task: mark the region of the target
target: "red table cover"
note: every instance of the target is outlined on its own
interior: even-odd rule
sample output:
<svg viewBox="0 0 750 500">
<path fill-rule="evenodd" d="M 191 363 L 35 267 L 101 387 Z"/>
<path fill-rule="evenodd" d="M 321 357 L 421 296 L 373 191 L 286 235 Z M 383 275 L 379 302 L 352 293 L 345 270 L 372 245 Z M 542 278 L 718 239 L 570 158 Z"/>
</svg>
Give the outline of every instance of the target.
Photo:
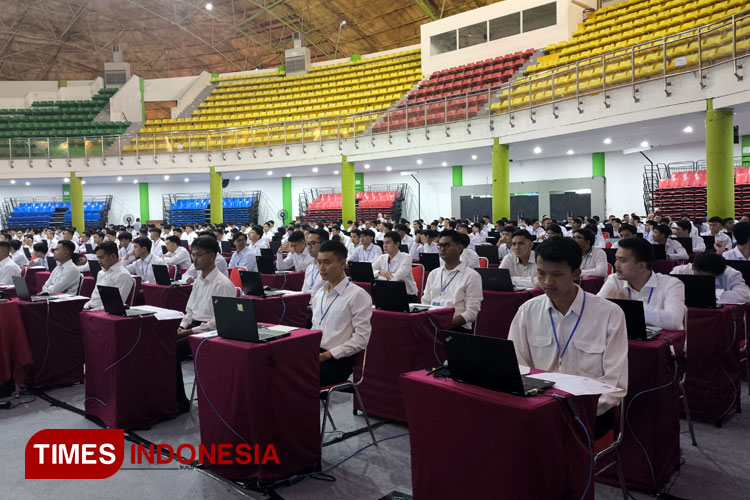
<svg viewBox="0 0 750 500">
<path fill-rule="evenodd" d="M 374 309 L 371 321 L 372 330 L 367 349 L 364 380 L 358 387 L 366 410 L 369 414 L 406 423 L 406 413 L 399 383 L 399 376 L 403 373 L 438 366 L 435 350 L 439 359 L 444 361 L 445 357 L 441 341 L 436 341 L 436 331 L 450 328 L 454 312 L 454 308 L 446 308 L 418 313 L 402 313 L 385 311 Z M 354 381 L 361 377 L 361 366 L 355 366 Z M 355 398 L 354 400 L 355 409 L 360 409 Z"/>
<path fill-rule="evenodd" d="M 517 499 L 580 499 L 587 485 L 591 456 L 584 431 L 563 401 L 546 395 L 524 398 L 455 382 L 447 378 L 436 379 L 422 371 L 401 375 L 401 382 L 409 425 L 413 495 L 415 500 L 446 499 L 496 500 L 500 498 Z M 581 417 L 590 432 L 595 415 L 597 399 L 596 395 L 573 398 Z M 585 498 L 594 498 L 593 479 Z"/>
<path fill-rule="evenodd" d="M 42 271 L 40 270 L 31 276 L 31 278 L 27 277 L 27 286 L 31 295 L 34 295 L 41 292 L 44 285 L 50 277 L 51 272 L 47 271 Z"/>
<path fill-rule="evenodd" d="M 605 278 L 599 277 L 583 277 L 578 283 L 581 288 L 586 292 L 593 294 L 597 294 L 602 287 L 605 281 Z"/>
<path fill-rule="evenodd" d="M 319 359 L 321 332 L 301 329 L 292 332 L 291 336 L 271 342 L 257 344 L 224 339 L 216 337 L 207 339 L 190 337 L 196 372 L 201 443 L 206 446 L 213 444 L 259 444 L 263 451 L 268 444 L 274 444 L 280 463 L 216 465 L 209 468 L 224 477 L 234 480 L 256 480 L 266 484 L 312 468 L 321 461 L 319 379 Z"/>
<path fill-rule="evenodd" d="M 36 275 L 39 273 L 46 272 L 44 268 L 37 267 L 37 268 L 30 267 L 26 269 L 25 277 L 30 294 L 34 295 L 38 293 L 41 287 L 38 290 L 37 285 L 37 279 Z M 42 284 L 46 281 L 46 277 L 42 283 Z M 49 274 L 45 275 L 48 276 Z"/>
<path fill-rule="evenodd" d="M 282 289 L 296 291 L 301 291 L 304 283 L 305 272 L 288 272 L 290 273 L 270 274 L 261 274 L 261 279 L 264 286 L 268 286 L 274 289 Z"/>
<path fill-rule="evenodd" d="M 254 303 L 255 317 L 257 322 L 290 326 L 301 328 L 305 328 L 307 321 L 307 309 L 311 299 L 310 293 L 300 294 L 262 298 L 254 296 L 243 295 L 243 298 L 252 299 Z"/>
<path fill-rule="evenodd" d="M 84 347 L 81 329 L 80 314 L 87 299 L 34 302 L 19 301 L 18 303 L 34 362 L 23 383 L 29 387 L 65 386 L 84 381 Z"/>
<path fill-rule="evenodd" d="M 485 336 L 499 338 L 507 338 L 512 321 L 519 307 L 525 302 L 534 297 L 530 291 L 504 292 L 499 292 L 484 290 L 480 311 L 477 318 L 475 326 L 475 334 Z"/>
<path fill-rule="evenodd" d="M 366 291 L 371 297 L 372 295 L 372 286 L 370 282 L 359 282 L 353 281 L 352 283 L 360 287 Z"/>
<path fill-rule="evenodd" d="M 84 276 L 79 293 L 79 295 L 91 298 L 95 287 L 96 281 L 93 277 Z"/>
<path fill-rule="evenodd" d="M 154 316 L 128 318 L 108 315 L 103 312 L 81 312 L 81 320 L 84 342 L 86 368 L 85 391 L 85 412 L 102 420 L 108 427 L 129 429 L 145 427 L 176 416 L 175 374 L 176 352 L 176 334 L 180 319 L 158 321 Z"/>
<path fill-rule="evenodd" d="M 145 303 L 147 305 L 159 307 L 184 312 L 192 290 L 192 285 L 166 286 L 155 284 L 147 283 L 142 285 Z"/>
<path fill-rule="evenodd" d="M 657 273 L 668 274 L 671 272 L 674 267 L 687 263 L 687 259 L 672 259 L 668 260 L 654 260 L 652 263 L 652 270 Z"/>
<path fill-rule="evenodd" d="M 4 383 L 12 378 L 18 383 L 24 380 L 27 372 L 33 363 L 32 353 L 29 345 L 17 299 L 0 303 L 0 384 Z"/>
</svg>

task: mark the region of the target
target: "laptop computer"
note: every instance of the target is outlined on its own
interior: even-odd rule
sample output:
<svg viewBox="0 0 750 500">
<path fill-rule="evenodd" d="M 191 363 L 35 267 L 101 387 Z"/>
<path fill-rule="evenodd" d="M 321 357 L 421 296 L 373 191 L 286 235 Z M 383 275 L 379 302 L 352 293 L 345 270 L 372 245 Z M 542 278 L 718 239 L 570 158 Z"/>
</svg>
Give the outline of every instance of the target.
<svg viewBox="0 0 750 500">
<path fill-rule="evenodd" d="M 371 285 L 373 304 L 377 309 L 396 312 L 410 312 L 409 300 L 406 292 L 405 283 L 401 281 L 374 280 Z"/>
<path fill-rule="evenodd" d="M 47 259 L 48 268 L 48 272 L 52 272 L 57 265 L 56 262 L 55 258 L 51 256 L 47 256 L 46 261 Z"/>
<path fill-rule="evenodd" d="M 616 255 L 617 249 L 615 248 L 604 248 L 601 250 L 604 250 L 606 254 L 607 258 L 607 262 L 613 266 L 615 265 L 616 259 Z"/>
<path fill-rule="evenodd" d="M 714 309 L 718 307 L 716 302 L 715 279 L 713 276 L 699 275 L 670 275 L 681 280 L 685 286 L 685 305 L 688 307 Z"/>
<path fill-rule="evenodd" d="M 281 240 L 274 240 L 269 243 L 269 248 L 271 252 L 271 255 L 275 255 L 278 251 L 281 245 Z"/>
<path fill-rule="evenodd" d="M 91 275 L 95 280 L 102 268 L 98 260 L 88 260 L 89 267 Z"/>
<path fill-rule="evenodd" d="M 404 244 L 400 244 L 399 247 L 399 251 L 405 253 L 409 253 L 409 249 L 408 246 Z"/>
<path fill-rule="evenodd" d="M 264 256 L 268 256 L 272 258 L 273 258 L 274 254 L 273 250 L 269 247 L 270 248 L 261 248 L 260 250 L 261 254 L 259 255 Z"/>
<path fill-rule="evenodd" d="M 264 298 L 284 295 L 283 291 L 271 289 L 270 287 L 265 287 L 262 282 L 261 273 L 250 271 L 240 271 L 240 278 L 242 286 L 242 291 L 243 295 L 250 295 Z"/>
<path fill-rule="evenodd" d="M 493 246 L 497 246 L 496 245 L 499 239 L 499 237 L 488 236 L 485 240 L 485 243 Z"/>
<path fill-rule="evenodd" d="M 744 280 L 745 280 L 746 284 L 750 284 L 750 262 L 746 261 L 726 261 L 727 265 L 741 272 Z"/>
<path fill-rule="evenodd" d="M 707 236 L 700 236 L 703 238 L 707 251 L 714 251 L 715 238 L 712 234 Z"/>
<path fill-rule="evenodd" d="M 429 272 L 439 267 L 440 265 L 439 258 L 439 254 L 435 253 L 419 253 L 419 261 L 424 267 L 426 272 Z"/>
<path fill-rule="evenodd" d="M 495 230 L 492 230 L 488 232 L 488 237 L 499 238 L 501 234 L 501 233 Z"/>
<path fill-rule="evenodd" d="M 189 251 L 189 245 L 187 240 L 180 239 L 180 245 Z"/>
<path fill-rule="evenodd" d="M 164 286 L 171 286 L 175 284 L 175 280 L 171 279 L 169 275 L 169 269 L 167 265 L 154 265 L 152 266 L 156 284 Z"/>
<path fill-rule="evenodd" d="M 608 224 L 604 224 L 604 228 L 602 230 L 603 233 L 608 233 L 610 237 L 613 237 L 614 233 L 614 229 L 612 224 L 606 223 Z"/>
<path fill-rule="evenodd" d="M 440 337 L 446 353 L 450 374 L 453 380 L 482 387 L 491 390 L 523 396 L 530 396 L 538 394 L 548 388 L 554 386 L 554 382 L 521 376 L 513 343 L 511 340 L 447 331 L 440 331 Z"/>
<path fill-rule="evenodd" d="M 349 262 L 349 274 L 352 281 L 359 282 L 366 282 L 368 283 L 374 279 L 372 264 L 369 262 Z"/>
<path fill-rule="evenodd" d="M 154 314 L 153 312 L 144 310 L 135 309 L 131 309 L 124 305 L 118 288 L 108 286 L 98 285 L 97 288 L 99 292 L 105 312 L 110 315 L 126 317 L 130 317 L 150 315 Z"/>
<path fill-rule="evenodd" d="M 692 238 L 688 237 L 686 238 L 678 237 L 676 238 L 675 238 L 685 249 L 688 254 L 693 253 L 693 251 Z"/>
<path fill-rule="evenodd" d="M 637 300 L 607 299 L 616 304 L 622 309 L 625 316 L 628 340 L 647 340 L 653 338 L 659 334 L 659 330 L 647 327 L 645 320 L 645 315 L 642 301 Z"/>
<path fill-rule="evenodd" d="M 499 264 L 500 262 L 498 252 L 498 248 L 493 245 L 475 245 L 475 250 L 479 257 L 483 257 L 487 258 L 489 263 L 494 264 Z"/>
<path fill-rule="evenodd" d="M 32 257 L 31 252 L 28 247 L 25 247 L 24 245 L 23 249 L 24 253 L 28 260 L 32 260 Z"/>
<path fill-rule="evenodd" d="M 86 243 L 85 246 L 87 253 L 94 253 L 94 250 L 92 244 L 88 243 Z"/>
<path fill-rule="evenodd" d="M 667 260 L 666 251 L 666 245 L 654 244 L 651 246 L 653 247 L 654 255 L 654 260 Z"/>
<path fill-rule="evenodd" d="M 60 296 L 52 295 L 39 295 L 31 296 L 26 282 L 24 277 L 14 276 L 12 278 L 16 293 L 16 297 L 20 300 L 34 302 L 56 300 Z"/>
<path fill-rule="evenodd" d="M 514 288 L 509 269 L 491 268 L 478 268 L 474 270 L 481 275 L 482 283 L 482 289 L 485 290 L 500 292 L 513 292 Z"/>
<path fill-rule="evenodd" d="M 265 255 L 256 256 L 256 260 L 258 271 L 262 274 L 275 274 L 274 261 L 273 256 Z"/>
<path fill-rule="evenodd" d="M 221 240 L 220 243 L 221 247 L 221 251 L 224 253 L 230 253 L 232 250 L 232 242 L 230 241 L 225 241 Z"/>
<path fill-rule="evenodd" d="M 270 341 L 290 336 L 289 332 L 274 331 L 267 328 L 258 328 L 254 313 L 254 305 L 252 299 L 229 297 L 213 297 L 213 308 L 216 321 L 216 326 L 219 337 L 234 340 L 257 343 Z"/>
</svg>

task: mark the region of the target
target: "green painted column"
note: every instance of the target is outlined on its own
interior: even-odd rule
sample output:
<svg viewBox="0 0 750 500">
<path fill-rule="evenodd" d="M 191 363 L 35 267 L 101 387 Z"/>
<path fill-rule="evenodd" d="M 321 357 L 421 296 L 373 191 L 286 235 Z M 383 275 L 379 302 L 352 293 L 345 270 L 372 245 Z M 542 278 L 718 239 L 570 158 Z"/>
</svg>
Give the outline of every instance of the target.
<svg viewBox="0 0 750 500">
<path fill-rule="evenodd" d="M 457 187 L 463 186 L 463 173 L 462 166 L 452 166 L 452 186 Z"/>
<path fill-rule="evenodd" d="M 292 211 L 293 207 L 292 198 L 292 177 L 282 177 L 282 193 L 283 209 L 287 215 L 283 220 L 283 224 L 288 224 L 292 219 Z"/>
<path fill-rule="evenodd" d="M 494 138 L 492 153 L 492 204 L 493 220 L 498 220 L 504 217 L 510 219 L 510 203 L 509 158 L 509 145 L 501 145 L 498 138 Z"/>
<path fill-rule="evenodd" d="M 355 192 L 359 193 L 360 192 L 364 192 L 364 188 L 365 184 L 364 179 L 364 173 L 355 173 Z"/>
<path fill-rule="evenodd" d="M 741 138 L 741 144 L 742 166 L 745 167 L 750 167 L 750 135 L 743 135 Z"/>
<path fill-rule="evenodd" d="M 222 178 L 221 173 L 216 172 L 213 166 L 210 169 L 210 222 L 213 224 L 218 224 L 223 223 L 223 195 Z"/>
<path fill-rule="evenodd" d="M 355 180 L 354 163 L 348 162 L 346 156 L 342 154 L 341 175 L 342 209 L 342 221 L 356 220 Z"/>
<path fill-rule="evenodd" d="M 707 174 L 707 213 L 708 217 L 718 216 L 723 218 L 734 217 L 735 213 L 734 194 L 733 135 L 733 110 L 728 108 L 714 110 L 712 101 L 708 99 L 706 115 L 706 152 Z"/>
<path fill-rule="evenodd" d="M 149 188 L 148 183 L 140 182 L 139 185 L 140 213 L 140 218 L 142 223 L 146 223 L 150 218 Z"/>
<path fill-rule="evenodd" d="M 605 153 L 592 153 L 592 177 L 605 177 Z"/>
<path fill-rule="evenodd" d="M 72 225 L 80 235 L 85 229 L 83 193 L 81 179 L 76 176 L 75 172 L 71 172 L 70 177 L 70 193 L 71 211 Z"/>
<path fill-rule="evenodd" d="M 142 121 L 144 122 L 146 121 L 145 100 L 145 82 L 143 78 L 139 78 L 139 86 L 141 103 L 142 113 Z"/>
</svg>

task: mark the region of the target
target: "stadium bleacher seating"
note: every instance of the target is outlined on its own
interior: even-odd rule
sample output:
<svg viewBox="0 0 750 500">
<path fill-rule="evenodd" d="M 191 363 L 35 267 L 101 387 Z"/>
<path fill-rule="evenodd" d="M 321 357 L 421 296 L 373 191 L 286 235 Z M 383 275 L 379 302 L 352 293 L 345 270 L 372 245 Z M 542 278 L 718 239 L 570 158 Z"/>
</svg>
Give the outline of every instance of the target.
<svg viewBox="0 0 750 500">
<path fill-rule="evenodd" d="M 181 226 L 186 224 L 205 223 L 210 219 L 210 214 L 207 220 L 207 213 L 210 209 L 210 199 L 206 198 L 199 199 L 180 199 L 170 205 L 168 212 L 165 216 L 168 223 Z M 225 223 L 245 224 L 254 220 L 251 213 L 253 208 L 257 208 L 254 197 L 244 197 L 240 198 L 223 198 L 223 215 Z"/>
<path fill-rule="evenodd" d="M 7 223 L 9 228 L 31 228 L 46 227 L 50 226 L 53 215 L 58 211 L 65 210 L 64 220 L 64 224 L 67 228 L 72 225 L 72 219 L 71 206 L 70 202 L 45 202 L 41 203 L 19 203 L 8 216 Z M 94 201 L 92 202 L 84 202 L 84 220 L 86 226 L 102 226 L 102 217 L 106 212 L 108 208 L 105 201 Z"/>
<path fill-rule="evenodd" d="M 379 213 L 389 219 L 393 214 L 400 215 L 401 209 L 400 205 L 403 200 L 403 195 L 401 191 L 368 191 L 366 192 L 357 192 L 355 196 L 356 210 L 356 217 L 364 219 L 376 218 Z M 303 216 L 305 221 L 333 221 L 341 218 L 342 200 L 342 193 L 325 193 L 314 199 L 309 203 Z"/>
<path fill-rule="evenodd" d="M 706 170 L 692 170 L 673 173 L 670 178 L 660 179 L 658 187 L 654 192 L 654 206 L 659 212 L 672 216 L 679 216 L 684 213 L 689 213 L 695 217 L 706 217 Z M 750 167 L 736 167 L 735 172 L 735 207 L 736 213 L 750 213 Z"/>
</svg>

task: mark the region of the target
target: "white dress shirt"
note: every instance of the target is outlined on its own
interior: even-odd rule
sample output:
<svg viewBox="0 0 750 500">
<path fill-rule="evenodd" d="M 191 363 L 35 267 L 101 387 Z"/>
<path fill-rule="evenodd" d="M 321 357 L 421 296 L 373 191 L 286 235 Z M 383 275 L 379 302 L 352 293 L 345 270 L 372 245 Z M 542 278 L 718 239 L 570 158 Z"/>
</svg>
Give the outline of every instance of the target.
<svg viewBox="0 0 750 500">
<path fill-rule="evenodd" d="M 312 329 L 322 330 L 321 348 L 330 352 L 333 357 L 337 359 L 351 356 L 367 347 L 371 332 L 372 300 L 370 295 L 365 290 L 344 278 L 335 288 L 331 289 L 328 282 L 317 291 L 312 300 Z"/>
<path fill-rule="evenodd" d="M 98 289 L 98 285 L 106 286 L 117 287 L 124 304 L 127 300 L 134 285 L 134 280 L 132 276 L 123 266 L 119 261 L 108 269 L 99 271 L 97 278 L 96 285 L 89 301 L 84 304 L 84 309 L 91 310 L 103 310 L 103 306 Z"/>
<path fill-rule="evenodd" d="M 212 297 L 216 296 L 223 297 L 236 297 L 237 292 L 233 283 L 215 268 L 208 275 L 197 278 L 193 285 L 186 307 L 185 316 L 182 320 L 180 325 L 183 329 L 195 321 L 200 321 L 204 323 L 192 329 L 194 333 L 199 333 L 217 329 L 214 314 Z"/>
<path fill-rule="evenodd" d="M 418 291 L 417 286 L 412 273 L 412 263 L 410 255 L 403 252 L 399 252 L 391 259 L 389 254 L 383 254 L 376 259 L 372 264 L 373 273 L 376 279 L 387 280 L 384 276 L 379 275 L 378 271 L 389 271 L 395 274 L 391 281 L 404 281 L 407 295 L 417 295 Z"/>
<path fill-rule="evenodd" d="M 625 317 L 620 307 L 610 301 L 585 292 L 579 288 L 577 296 L 564 316 L 546 295 L 537 296 L 521 305 L 512 322 L 508 338 L 513 341 L 519 363 L 540 370 L 564 373 L 592 378 L 625 390 L 601 395 L 598 402 L 597 416 L 618 404 L 626 394 L 628 379 L 628 341 Z"/>
<path fill-rule="evenodd" d="M 167 265 L 173 265 L 183 271 L 191 267 L 192 263 L 188 250 L 181 246 L 178 246 L 175 252 L 168 252 L 162 256 L 151 253 L 157 257 L 162 258 Z"/>
<path fill-rule="evenodd" d="M 152 246 L 151 253 L 158 257 L 160 257 L 164 258 L 166 254 L 163 251 L 164 242 L 160 239 L 156 241 L 151 240 L 152 244 Z"/>
<path fill-rule="evenodd" d="M 9 256 L 0 261 L 0 285 L 12 285 L 13 283 L 12 278 L 16 276 L 21 276 L 21 269 L 14 261 L 10 256 Z"/>
<path fill-rule="evenodd" d="M 382 250 L 378 244 L 372 243 L 366 250 L 363 245 L 361 245 L 355 248 L 354 252 L 349 260 L 356 262 L 373 262 L 382 255 Z"/>
<path fill-rule="evenodd" d="M 11 256 L 12 259 L 19 267 L 28 266 L 29 262 L 29 261 L 25 254 L 22 250 L 18 250 L 13 254 Z"/>
<path fill-rule="evenodd" d="M 460 256 L 460 261 L 466 263 L 467 267 L 472 268 L 470 269 L 475 269 L 480 267 L 479 258 L 478 254 L 474 250 L 467 247 L 462 252 Z"/>
<path fill-rule="evenodd" d="M 302 292 L 311 294 L 311 300 L 321 288 L 325 282 L 320 276 L 319 268 L 317 262 L 313 261 L 313 263 L 306 268 L 304 281 L 303 283 Z"/>
<path fill-rule="evenodd" d="M 186 240 L 187 241 L 189 246 L 191 246 L 193 242 L 197 237 L 198 236 L 196 232 L 192 231 L 191 233 L 184 232 L 181 237 L 182 240 Z"/>
<path fill-rule="evenodd" d="M 529 289 L 538 287 L 538 281 L 536 277 L 537 268 L 536 263 L 535 253 L 532 249 L 528 262 L 525 266 L 516 255 L 512 252 L 507 255 L 501 262 L 499 267 L 505 269 L 509 269 L 514 287 L 521 289 Z"/>
<path fill-rule="evenodd" d="M 421 300 L 422 304 L 434 305 L 442 307 L 455 308 L 454 317 L 462 316 L 465 322 L 464 327 L 471 328 L 479 313 L 483 297 L 481 276 L 474 270 L 468 267 L 465 262 L 461 262 L 451 271 L 442 266 L 430 272 Z"/>
<path fill-rule="evenodd" d="M 313 258 L 303 252 L 304 253 L 293 253 L 288 254 L 285 259 L 281 254 L 277 254 L 277 262 L 276 269 L 280 271 L 293 269 L 297 272 L 305 272 L 308 266 L 313 263 Z"/>
<path fill-rule="evenodd" d="M 155 279 L 153 271 L 153 265 L 166 265 L 165 261 L 160 257 L 156 257 L 152 254 L 150 254 L 144 259 L 139 259 L 125 267 L 133 275 L 141 276 L 143 283 L 155 283 Z"/>
<path fill-rule="evenodd" d="M 48 280 L 43 286 L 41 291 L 51 295 L 61 293 L 75 295 L 78 290 L 81 275 L 77 267 L 71 259 L 61 265 L 57 263 Z"/>
<path fill-rule="evenodd" d="M 218 252 L 215 259 L 215 268 L 223 275 L 228 277 L 228 269 L 226 259 Z M 201 272 L 196 270 L 194 264 L 191 264 L 190 268 L 187 269 L 183 274 L 183 278 L 191 277 L 197 279 L 201 274 Z"/>
<path fill-rule="evenodd" d="M 418 248 L 418 252 L 421 253 L 439 253 L 439 250 L 436 243 L 434 242 L 427 244 L 423 244 Z"/>
<path fill-rule="evenodd" d="M 667 238 L 665 246 L 665 252 L 668 260 L 681 259 L 688 259 L 689 255 L 683 246 L 676 240 L 672 238 Z"/>
<path fill-rule="evenodd" d="M 269 243 L 261 239 L 255 244 L 248 240 L 247 244 L 247 248 L 253 253 L 257 256 L 261 256 L 261 249 L 269 248 Z"/>
<path fill-rule="evenodd" d="M 705 242 L 701 236 L 697 234 L 697 230 L 695 234 L 691 233 L 692 249 L 693 253 L 698 253 L 706 251 L 706 247 Z"/>
<path fill-rule="evenodd" d="M 468 246 L 466 247 L 469 249 L 474 250 L 477 244 L 481 244 L 484 240 L 484 237 L 480 234 L 482 233 L 470 233 L 468 236 L 470 241 Z"/>
<path fill-rule="evenodd" d="M 606 253 L 601 248 L 592 247 L 588 253 L 583 256 L 581 267 L 581 277 L 600 277 L 605 278 L 607 277 L 608 263 Z"/>
<path fill-rule="evenodd" d="M 730 249 L 732 248 L 732 241 L 730 237 L 725 232 L 721 231 L 715 235 L 713 235 L 710 231 L 704 234 L 706 236 L 714 236 L 715 241 L 716 242 L 722 242 L 725 244 L 725 248 Z"/>
<path fill-rule="evenodd" d="M 237 267 L 247 269 L 245 270 L 256 272 L 258 271 L 256 258 L 256 253 L 247 246 L 241 250 L 243 251 L 235 251 L 232 255 L 228 267 L 230 269 Z"/>
<path fill-rule="evenodd" d="M 750 259 L 746 259 L 738 247 L 736 247 L 723 253 L 722 255 L 726 260 L 741 261 L 746 261 L 750 260 Z"/>
<path fill-rule="evenodd" d="M 602 288 L 597 295 L 606 298 L 616 290 L 624 290 L 632 300 L 639 300 L 644 302 L 644 312 L 647 325 L 669 330 L 684 330 L 683 323 L 687 309 L 685 305 L 685 286 L 679 279 L 663 274 L 652 272 L 649 279 L 639 292 L 631 288 L 627 281 L 618 279 L 615 273 L 609 276 Z"/>
<path fill-rule="evenodd" d="M 716 290 L 723 290 L 717 300 L 718 304 L 744 304 L 750 302 L 750 289 L 745 282 L 741 272 L 727 265 L 725 272 L 715 278 L 715 286 Z M 686 264 L 673 268 L 670 274 L 679 275 L 694 275 L 693 264 Z"/>
<path fill-rule="evenodd" d="M 507 255 L 508 255 L 512 253 L 512 249 L 507 246 L 507 244 L 503 243 L 498 247 L 498 257 L 501 262 Z"/>
<path fill-rule="evenodd" d="M 118 257 L 122 260 L 124 259 L 126 255 L 132 252 L 134 247 L 133 243 L 131 241 L 126 248 L 119 247 L 118 250 Z M 126 265 L 131 263 L 135 260 L 135 256 L 132 256 L 127 259 Z"/>
</svg>

